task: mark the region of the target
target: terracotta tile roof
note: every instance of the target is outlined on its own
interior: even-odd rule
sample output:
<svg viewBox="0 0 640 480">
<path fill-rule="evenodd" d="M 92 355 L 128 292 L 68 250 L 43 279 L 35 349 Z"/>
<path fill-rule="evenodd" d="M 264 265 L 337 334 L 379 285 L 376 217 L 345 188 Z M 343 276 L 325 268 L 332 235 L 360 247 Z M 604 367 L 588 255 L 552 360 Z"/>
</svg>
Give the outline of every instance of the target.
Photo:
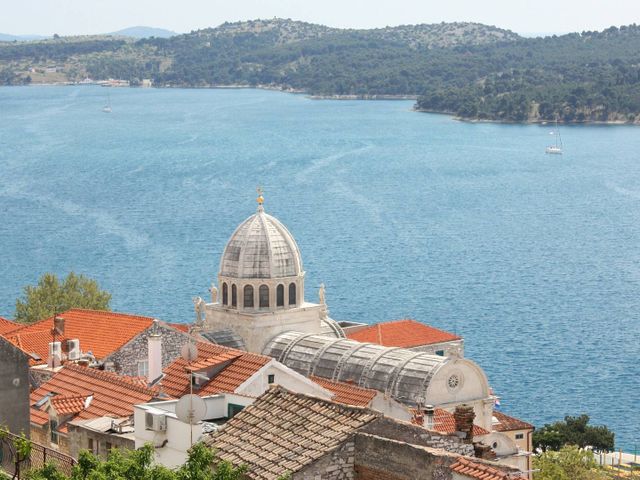
<svg viewBox="0 0 640 480">
<path fill-rule="evenodd" d="M 51 401 L 56 402 L 55 397 L 62 398 L 61 403 L 66 405 L 65 400 L 71 397 L 86 397 L 93 394 L 93 398 L 88 407 L 78 412 L 72 419 L 91 419 L 104 416 L 127 417 L 133 414 L 133 405 L 148 402 L 158 394 L 156 390 L 141 386 L 135 378 L 121 376 L 114 373 L 97 370 L 72 364 L 67 364 L 48 381 L 32 392 L 30 397 L 31 411 L 31 423 L 42 425 L 50 419 L 47 412 L 43 410 L 45 404 L 39 409 L 33 405 L 52 392 Z M 75 400 L 70 403 L 76 406 Z"/>
<path fill-rule="evenodd" d="M 234 360 L 242 356 L 242 352 L 238 351 L 225 351 L 211 357 L 203 358 L 199 358 L 184 367 L 186 370 L 196 372 L 204 369 L 223 364 L 232 360 Z"/>
<path fill-rule="evenodd" d="M 458 461 L 448 467 L 454 472 L 472 479 L 485 480 L 506 480 L 514 477 L 505 472 L 484 464 L 478 463 L 464 457 L 460 457 Z"/>
<path fill-rule="evenodd" d="M 453 414 L 442 409 L 436 408 L 434 412 L 434 430 L 443 433 L 450 434 L 455 433 L 456 429 L 455 424 L 455 420 Z M 474 424 L 472 432 L 474 436 L 490 434 L 490 432 L 479 426 Z"/>
<path fill-rule="evenodd" d="M 359 387 L 348 383 L 339 382 L 335 382 L 322 378 L 314 376 L 310 376 L 311 380 L 335 394 L 332 401 L 349 405 L 361 406 L 365 407 L 370 405 L 371 402 L 375 397 L 378 391 Z"/>
<path fill-rule="evenodd" d="M 72 309 L 58 315 L 64 319 L 64 336 L 56 335 L 56 341 L 65 341 L 71 339 L 80 339 L 80 347 L 83 352 L 91 351 L 95 357 L 99 360 L 116 351 L 136 336 L 151 326 L 153 322 L 153 318 L 112 312 L 77 309 Z M 49 350 L 48 344 L 52 341 L 53 317 L 22 327 L 9 333 L 5 337 L 24 351 L 30 353 L 35 353 L 41 357 L 42 361 L 31 363 L 36 364 L 46 363 Z"/>
<path fill-rule="evenodd" d="M 517 418 L 508 415 L 498 411 L 494 411 L 493 415 L 498 422 L 493 424 L 493 429 L 501 432 L 519 430 L 526 430 L 530 429 L 533 430 L 534 426 Z"/>
<path fill-rule="evenodd" d="M 247 465 L 249 479 L 274 480 L 288 472 L 293 474 L 337 447 L 361 427 L 378 418 L 379 414 L 367 408 L 348 406 L 302 394 L 292 393 L 281 387 L 275 386 L 258 398 L 253 404 L 248 406 L 226 423 L 220 431 L 205 438 L 205 443 L 214 448 L 219 459 L 226 460 L 235 465 Z"/>
<path fill-rule="evenodd" d="M 270 357 L 259 355 L 205 342 L 200 342 L 196 344 L 198 351 L 198 359 L 191 364 L 198 365 L 206 365 L 208 361 L 215 363 L 214 359 L 227 358 L 228 364 L 213 376 L 211 380 L 197 389 L 196 393 L 201 396 L 210 395 L 223 392 L 233 392 L 250 377 L 272 360 Z M 187 374 L 188 364 L 183 358 L 179 358 L 165 369 L 165 376 L 162 381 L 163 391 L 169 395 L 176 398 L 190 392 L 189 378 Z"/>
<path fill-rule="evenodd" d="M 189 325 L 184 323 L 168 323 L 169 326 L 174 328 L 185 333 L 189 333 Z"/>
<path fill-rule="evenodd" d="M 4 335 L 8 333 L 21 327 L 23 325 L 11 321 L 6 319 L 2 317 L 0 317 L 0 335 Z"/>
<path fill-rule="evenodd" d="M 347 338 L 361 342 L 373 343 L 385 346 L 406 348 L 451 341 L 461 340 L 461 337 L 445 331 L 440 330 L 411 319 L 400 320 L 375 324 L 347 334 Z"/>
<path fill-rule="evenodd" d="M 52 406 L 59 415 L 65 415 L 78 413 L 85 409 L 86 400 L 91 396 L 87 395 L 72 395 L 68 396 L 62 395 L 57 395 L 52 397 L 50 401 Z"/>
</svg>

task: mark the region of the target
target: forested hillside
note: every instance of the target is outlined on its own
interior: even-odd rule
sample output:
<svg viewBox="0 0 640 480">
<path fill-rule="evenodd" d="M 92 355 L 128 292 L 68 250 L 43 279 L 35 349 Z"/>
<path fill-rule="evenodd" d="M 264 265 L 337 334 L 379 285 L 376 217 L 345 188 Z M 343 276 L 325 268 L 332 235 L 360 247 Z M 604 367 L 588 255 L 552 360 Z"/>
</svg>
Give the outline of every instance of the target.
<svg viewBox="0 0 640 480">
<path fill-rule="evenodd" d="M 16 84 L 47 80 L 49 76 L 33 74 L 55 66 L 56 80 L 79 81 L 88 76 L 95 80 L 114 78 L 129 80 L 135 85 L 143 78 L 151 78 L 156 86 L 206 87 L 225 85 L 260 86 L 302 91 L 315 95 L 336 96 L 419 96 L 416 107 L 421 110 L 451 113 L 463 118 L 521 122 L 559 119 L 568 122 L 596 121 L 640 123 L 640 26 L 632 26 L 543 38 L 528 39 L 506 30 L 474 23 L 450 23 L 393 27 L 368 30 L 339 29 L 288 20 L 275 19 L 232 23 L 169 38 L 126 39 L 105 36 L 64 38 L 24 43 L 0 43 L 0 83 Z"/>
</svg>

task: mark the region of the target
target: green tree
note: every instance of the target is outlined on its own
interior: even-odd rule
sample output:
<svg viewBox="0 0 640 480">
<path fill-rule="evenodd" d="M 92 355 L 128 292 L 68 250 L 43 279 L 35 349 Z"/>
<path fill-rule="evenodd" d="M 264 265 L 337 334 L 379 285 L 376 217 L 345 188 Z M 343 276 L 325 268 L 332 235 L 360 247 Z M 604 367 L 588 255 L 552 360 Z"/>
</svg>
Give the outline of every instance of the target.
<svg viewBox="0 0 640 480">
<path fill-rule="evenodd" d="M 614 449 L 614 433 L 609 430 L 606 426 L 594 426 L 588 425 L 589 419 L 588 415 L 583 414 L 577 417 L 568 416 L 562 421 L 554 422 L 534 431 L 533 438 L 533 443 L 534 449 L 540 449 L 544 451 L 551 450 L 558 450 L 565 445 L 575 445 L 581 448 L 592 447 L 597 451 Z"/>
<path fill-rule="evenodd" d="M 28 480 L 241 480 L 246 470 L 244 466 L 236 467 L 225 461 L 215 462 L 215 455 L 212 450 L 202 443 L 197 443 L 189 451 L 186 463 L 175 471 L 153 463 L 154 447 L 149 443 L 137 450 L 126 450 L 112 449 L 106 460 L 102 460 L 87 451 L 81 451 L 78 463 L 74 468 L 70 477 L 62 474 L 52 463 L 32 471 L 27 475 Z M 215 463 L 215 469 L 211 467 Z"/>
<path fill-rule="evenodd" d="M 15 319 L 19 322 L 28 323 L 43 319 L 72 308 L 84 308 L 98 310 L 109 310 L 109 303 L 112 295 L 100 289 L 96 281 L 81 275 L 70 272 L 62 283 L 55 274 L 47 273 L 40 277 L 36 286 L 28 286 L 24 288 L 24 297 L 16 300 L 16 308 Z"/>
<path fill-rule="evenodd" d="M 599 467 L 592 452 L 573 445 L 569 445 L 561 448 L 559 451 L 546 451 L 534 458 L 534 480 L 605 480 L 609 478 L 601 467 Z"/>
</svg>

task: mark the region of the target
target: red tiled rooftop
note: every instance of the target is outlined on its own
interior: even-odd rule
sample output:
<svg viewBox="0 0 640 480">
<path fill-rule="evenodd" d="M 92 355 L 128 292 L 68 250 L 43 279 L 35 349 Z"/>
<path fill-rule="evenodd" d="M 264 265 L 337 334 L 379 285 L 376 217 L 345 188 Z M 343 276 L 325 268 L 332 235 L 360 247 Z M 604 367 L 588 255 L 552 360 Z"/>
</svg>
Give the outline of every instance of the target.
<svg viewBox="0 0 640 480">
<path fill-rule="evenodd" d="M 0 317 L 0 335 L 4 335 L 8 333 L 21 327 L 23 325 L 11 321 L 2 317 Z"/>
<path fill-rule="evenodd" d="M 534 429 L 533 425 L 523 421 L 519 419 L 498 411 L 494 411 L 493 415 L 499 423 L 493 425 L 493 429 L 501 432 L 519 430 L 523 430 Z"/>
<path fill-rule="evenodd" d="M 478 463 L 463 457 L 460 457 L 458 461 L 448 467 L 454 472 L 472 479 L 485 480 L 506 480 L 512 477 L 507 473 L 484 464 Z"/>
<path fill-rule="evenodd" d="M 58 315 L 64 319 L 64 335 L 56 335 L 56 341 L 64 341 L 72 339 L 80 339 L 80 347 L 83 352 L 91 351 L 98 360 L 102 359 L 120 348 L 137 335 L 151 326 L 153 322 L 152 318 L 113 312 L 78 309 L 72 309 Z M 53 317 L 22 327 L 9 333 L 5 337 L 24 351 L 28 353 L 36 353 L 43 360 L 34 364 L 46 363 L 48 355 L 49 343 L 53 341 L 52 331 L 54 323 Z"/>
<path fill-rule="evenodd" d="M 347 338 L 361 342 L 372 343 L 390 347 L 399 347 L 408 348 L 451 341 L 461 340 L 461 337 L 453 334 L 421 323 L 411 319 L 400 320 L 375 324 L 347 334 Z"/>
<path fill-rule="evenodd" d="M 451 434 L 456 433 L 455 420 L 453 414 L 442 409 L 436 408 L 434 412 L 434 430 L 442 433 Z M 474 424 L 472 432 L 473 436 L 484 435 L 491 433 L 480 426 Z"/>
<path fill-rule="evenodd" d="M 264 366 L 271 361 L 270 357 L 246 352 L 210 343 L 199 342 L 196 344 L 198 351 L 198 358 L 191 365 L 206 364 L 208 359 L 220 358 L 226 355 L 229 359 L 229 363 L 208 382 L 193 392 L 203 396 L 226 392 L 233 392 L 243 383 Z M 190 386 L 189 376 L 187 372 L 189 365 L 183 358 L 179 358 L 165 369 L 165 376 L 162 382 L 163 390 L 169 395 L 176 398 L 189 392 Z"/>
<path fill-rule="evenodd" d="M 184 323 L 168 323 L 168 325 L 184 333 L 189 333 L 189 325 Z"/>
<path fill-rule="evenodd" d="M 86 400 L 90 397 L 87 395 L 73 395 L 71 396 L 57 395 L 52 397 L 50 401 L 53 407 L 58 415 L 65 415 L 78 413 L 85 409 Z"/>
<path fill-rule="evenodd" d="M 156 390 L 140 385 L 136 379 L 73 364 L 66 365 L 48 381 L 32 392 L 30 397 L 31 411 L 31 422 L 42 425 L 50 419 L 47 412 L 33 406 L 48 394 L 53 393 L 52 402 L 56 402 L 55 398 L 86 397 L 93 394 L 93 398 L 88 407 L 84 408 L 75 415 L 74 419 L 90 419 L 104 416 L 127 417 L 133 415 L 133 405 L 148 402 L 158 394 Z"/>
<path fill-rule="evenodd" d="M 359 387 L 348 383 L 339 382 L 335 382 L 322 378 L 314 376 L 310 376 L 311 380 L 335 394 L 335 395 L 331 400 L 339 403 L 356 406 L 361 406 L 365 407 L 369 405 L 376 395 L 378 391 Z"/>
<path fill-rule="evenodd" d="M 218 365 L 221 365 L 232 360 L 234 360 L 242 356 L 242 352 L 238 351 L 225 351 L 211 357 L 205 358 L 199 358 L 184 367 L 189 371 L 195 372 Z"/>
</svg>

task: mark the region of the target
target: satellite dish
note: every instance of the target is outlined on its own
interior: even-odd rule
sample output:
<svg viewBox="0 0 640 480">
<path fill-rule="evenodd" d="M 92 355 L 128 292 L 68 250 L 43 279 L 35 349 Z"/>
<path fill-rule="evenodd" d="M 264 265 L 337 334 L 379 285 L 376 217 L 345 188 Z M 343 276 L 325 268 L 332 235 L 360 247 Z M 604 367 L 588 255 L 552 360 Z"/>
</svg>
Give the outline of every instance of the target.
<svg viewBox="0 0 640 480">
<path fill-rule="evenodd" d="M 190 363 L 198 358 L 198 351 L 196 346 L 190 343 L 186 343 L 182 348 L 181 351 L 181 355 L 183 359 Z"/>
<path fill-rule="evenodd" d="M 178 419 L 183 422 L 192 425 L 197 423 L 204 419 L 207 410 L 206 405 L 203 399 L 196 395 L 189 394 L 180 398 L 176 405 L 175 412 Z"/>
</svg>

